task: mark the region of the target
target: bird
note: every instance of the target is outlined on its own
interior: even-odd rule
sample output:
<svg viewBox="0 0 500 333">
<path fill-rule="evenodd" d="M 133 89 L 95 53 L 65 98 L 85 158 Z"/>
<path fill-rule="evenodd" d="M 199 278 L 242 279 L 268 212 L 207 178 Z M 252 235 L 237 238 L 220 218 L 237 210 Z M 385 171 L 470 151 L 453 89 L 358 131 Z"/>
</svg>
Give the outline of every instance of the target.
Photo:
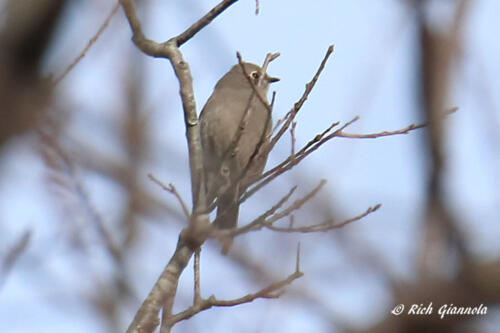
<svg viewBox="0 0 500 333">
<path fill-rule="evenodd" d="M 205 189 L 208 205 L 217 204 L 217 213 L 214 223 L 215 229 L 230 229 L 237 226 L 239 207 L 238 200 L 250 182 L 262 174 L 267 158 L 267 153 L 257 154 L 257 148 L 267 141 L 272 128 L 271 111 L 266 97 L 270 83 L 277 82 L 280 78 L 272 77 L 262 71 L 261 67 L 252 63 L 245 62 L 235 65 L 217 82 L 213 92 L 202 109 L 200 116 L 200 132 L 203 154 Z M 264 100 L 266 104 L 255 94 L 255 89 L 259 92 L 260 97 Z M 249 80 L 254 83 L 254 88 Z"/>
</svg>

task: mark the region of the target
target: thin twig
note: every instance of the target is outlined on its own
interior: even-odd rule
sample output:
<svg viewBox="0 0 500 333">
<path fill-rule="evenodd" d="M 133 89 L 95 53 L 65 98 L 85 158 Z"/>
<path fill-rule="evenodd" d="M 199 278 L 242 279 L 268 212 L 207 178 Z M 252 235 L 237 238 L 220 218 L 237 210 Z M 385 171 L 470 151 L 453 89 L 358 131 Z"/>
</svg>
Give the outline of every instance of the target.
<svg viewBox="0 0 500 333">
<path fill-rule="evenodd" d="M 273 96 L 272 104 L 268 104 L 267 100 L 259 94 L 257 87 L 263 84 L 264 77 L 268 67 L 269 63 L 281 55 L 278 52 L 274 53 L 267 53 L 265 58 L 264 63 L 261 68 L 261 72 L 256 86 L 246 71 L 244 67 L 241 59 L 241 55 L 238 56 L 239 63 L 241 67 L 253 89 L 253 92 L 251 97 L 252 101 L 255 93 L 261 100 L 263 98 L 263 102 L 268 110 L 268 116 L 264 125 L 264 130 L 261 134 L 259 141 L 250 157 L 248 162 L 245 168 L 239 178 L 238 183 L 242 181 L 245 177 L 252 166 L 253 166 L 254 162 L 258 155 L 262 153 L 261 149 L 264 144 L 271 134 L 266 130 L 271 126 L 272 116 L 272 110 L 274 103 L 275 93 Z M 245 112 L 245 118 L 250 108 L 250 103 Z M 267 155 L 265 152 L 262 157 Z"/>
<path fill-rule="evenodd" d="M 190 215 L 189 210 L 185 202 L 172 183 L 168 183 L 170 184 L 168 186 L 163 183 L 159 180 L 153 175 L 152 174 L 148 174 L 148 178 L 152 181 L 158 185 L 164 190 L 174 195 L 178 201 L 182 209 L 184 214 L 188 221 L 190 219 Z"/>
<path fill-rule="evenodd" d="M 318 134 L 311 140 L 299 151 L 293 155 L 291 155 L 286 159 L 271 169 L 267 171 L 261 175 L 260 179 L 263 179 L 281 169 L 295 159 L 303 154 L 311 147 L 320 142 L 325 136 L 327 134 L 335 127 L 339 125 L 339 122 L 334 122 L 322 132 Z M 342 126 L 341 130 L 346 127 L 351 125 L 351 124 L 359 119 L 357 116 Z"/>
<path fill-rule="evenodd" d="M 340 128 L 332 133 L 328 134 L 334 126 L 338 125 L 338 122 L 334 123 L 324 131 L 306 144 L 301 150 L 296 153 L 291 155 L 286 159 L 274 167 L 264 173 L 257 179 L 253 181 L 254 186 L 247 191 L 241 198 L 239 201 L 240 203 L 246 200 L 256 192 L 280 175 L 288 171 L 303 160 L 306 157 L 325 143 L 335 137 L 352 138 L 376 138 L 394 135 L 407 134 L 405 133 L 428 126 L 428 122 L 416 125 L 412 124 L 402 129 L 391 131 L 386 131 L 377 133 L 365 134 L 355 134 L 347 133 L 343 130 L 358 120 L 360 119 L 358 115 L 346 123 Z M 456 111 L 458 108 L 454 107 L 444 112 L 442 116 L 444 117 Z"/>
<path fill-rule="evenodd" d="M 346 225 L 359 220 L 372 213 L 379 209 L 383 205 L 377 204 L 374 206 L 369 208 L 364 212 L 358 215 L 343 221 L 339 223 L 335 223 L 332 219 L 328 220 L 321 223 L 299 227 L 281 227 L 275 226 L 270 223 L 266 223 L 265 227 L 274 231 L 285 232 L 298 232 L 302 233 L 321 232 L 328 231 L 334 229 L 340 228 Z"/>
<path fill-rule="evenodd" d="M 276 135 L 272 138 L 268 148 L 269 152 L 274 147 L 277 142 L 290 126 L 296 115 L 298 113 L 312 91 L 319 77 L 326 65 L 328 59 L 334 50 L 334 46 L 330 45 L 318 69 L 313 77 L 310 82 L 306 84 L 305 90 L 300 99 L 295 103 L 293 108 L 289 112 L 290 115 L 286 118 L 286 120 Z"/>
<path fill-rule="evenodd" d="M 326 183 L 326 179 L 322 179 L 316 187 L 304 196 L 296 201 L 291 205 L 287 208 L 282 211 L 283 212 L 276 213 L 268 219 L 263 222 L 261 227 L 272 225 L 275 222 L 282 218 L 290 215 L 294 211 L 299 209 L 307 202 L 319 192 Z"/>
<path fill-rule="evenodd" d="M 293 186 L 290 190 L 286 195 L 281 198 L 278 202 L 265 212 L 255 219 L 249 223 L 243 226 L 230 230 L 214 230 L 212 234 L 214 238 L 218 238 L 222 240 L 226 237 L 233 237 L 237 235 L 245 233 L 255 228 L 264 222 L 266 218 L 270 216 L 275 213 L 278 209 L 282 207 L 282 205 L 288 201 L 297 188 L 297 186 Z"/>
<path fill-rule="evenodd" d="M 364 139 L 377 138 L 387 136 L 398 135 L 403 134 L 407 134 L 412 131 L 418 129 L 428 126 L 429 122 L 418 124 L 411 124 L 404 128 L 392 131 L 385 131 L 373 133 L 364 134 L 360 134 L 348 133 L 341 131 L 335 134 L 337 137 L 350 138 Z M 456 107 L 454 107 L 444 113 L 444 116 L 448 115 L 457 111 L 459 109 Z"/>
<path fill-rule="evenodd" d="M 1 258 L 0 267 L 0 288 L 7 279 L 8 274 L 19 258 L 27 248 L 30 242 L 32 234 L 32 230 L 25 230 L 13 245 L 6 251 L 5 256 Z"/>
<path fill-rule="evenodd" d="M 216 231 L 212 234 L 220 238 L 228 237 L 232 237 L 252 231 L 256 231 L 268 226 L 280 219 L 289 215 L 294 211 L 298 209 L 318 193 L 321 188 L 326 184 L 326 180 L 323 179 L 315 188 L 301 198 L 296 200 L 293 204 L 279 213 L 275 213 L 290 197 L 297 187 L 292 188 L 287 195 L 286 195 L 274 206 L 263 214 L 244 226 L 225 231 Z"/>
<path fill-rule="evenodd" d="M 303 274 L 300 270 L 300 246 L 298 249 L 296 263 L 296 270 L 286 278 L 280 281 L 273 283 L 262 289 L 256 292 L 248 294 L 242 297 L 230 300 L 219 300 L 213 295 L 206 299 L 201 299 L 198 303 L 179 313 L 174 315 L 170 319 L 169 326 L 172 326 L 176 323 L 190 318 L 200 312 L 215 306 L 222 307 L 233 306 L 248 303 L 258 299 L 278 298 L 282 293 L 282 289 L 286 286 L 290 284 L 295 280 L 303 276 Z"/>
<path fill-rule="evenodd" d="M 52 81 L 54 86 L 64 79 L 67 75 L 80 61 L 84 57 L 88 51 L 92 46 L 99 38 L 108 26 L 112 18 L 118 10 L 120 6 L 120 2 L 118 1 L 113 7 L 110 12 L 105 19 L 94 36 L 89 40 L 87 44 L 80 53 L 73 61 L 57 78 Z"/>
<path fill-rule="evenodd" d="M 50 131 L 51 129 L 44 129 L 40 127 L 38 133 L 43 148 L 42 152 L 46 163 L 56 174 L 59 173 L 66 177 L 63 183 L 57 182 L 70 189 L 76 196 L 92 222 L 103 241 L 111 257 L 118 263 L 121 261 L 121 252 L 113 237 L 113 235 L 107 228 L 103 219 L 92 203 L 86 190 L 78 177 L 76 167 L 74 163 L 60 144 L 59 144 Z M 57 163 L 51 160 L 50 154 L 58 159 Z"/>
<path fill-rule="evenodd" d="M 248 160 L 244 168 L 235 181 L 237 189 L 241 188 L 246 189 L 245 185 L 241 186 L 241 182 L 244 180 L 252 166 L 254 166 L 254 162 L 261 152 L 261 149 L 270 134 L 267 129 L 271 126 L 271 117 L 272 107 L 267 101 L 266 96 L 262 95 L 258 88 L 264 84 L 265 77 L 267 68 L 270 62 L 277 58 L 281 54 L 277 53 L 267 53 L 263 64 L 260 70 L 259 78 L 257 84 L 252 80 L 244 65 L 241 54 L 237 52 L 238 61 L 244 76 L 251 86 L 253 90 L 250 96 L 236 132 L 233 137 L 226 152 L 223 157 L 221 165 L 224 165 L 229 159 L 234 157 L 237 153 L 239 144 L 249 120 L 252 107 L 255 103 L 255 96 L 265 106 L 268 112 L 268 115 L 258 142 Z M 239 203 L 235 202 L 231 206 L 226 208 L 226 211 Z M 223 216 L 224 212 L 221 214 L 218 213 L 220 219 Z M 263 158 L 262 154 L 259 158 Z"/>
<path fill-rule="evenodd" d="M 276 97 L 276 91 L 273 91 L 272 94 L 270 105 L 271 106 L 271 110 L 273 110 Z"/>
<path fill-rule="evenodd" d="M 243 195 L 239 202 L 243 202 L 255 193 L 261 188 L 266 185 L 280 175 L 290 170 L 299 163 L 306 157 L 330 139 L 325 140 L 324 137 L 333 127 L 339 124 L 337 121 L 328 127 L 324 132 L 315 136 L 315 138 L 310 141 L 299 151 L 295 154 L 290 156 L 286 159 L 271 169 L 261 175 L 258 179 L 252 183 L 256 184 Z M 341 130 L 347 127 L 360 117 L 356 117 L 341 127 Z"/>
<path fill-rule="evenodd" d="M 267 100 L 266 96 L 263 96 L 257 87 L 262 86 L 264 78 L 269 63 L 280 55 L 279 53 L 267 53 L 263 66 L 261 68 L 261 72 L 257 84 L 252 80 L 244 65 L 242 57 L 240 53 L 241 52 L 237 52 L 237 56 L 238 62 L 246 79 L 252 87 L 253 91 L 252 95 L 248 104 L 247 109 L 253 104 L 253 99 L 255 94 L 262 104 L 266 107 L 269 112 L 272 112 L 272 108 L 270 104 Z"/>
<path fill-rule="evenodd" d="M 242 59 L 241 54 L 237 51 L 237 57 L 244 76 L 252 87 L 253 91 L 249 98 L 245 109 L 237 130 L 232 140 L 231 141 L 226 153 L 222 158 L 223 164 L 230 158 L 235 155 L 238 148 L 239 143 L 247 125 L 249 116 L 250 116 L 252 107 L 254 104 L 254 97 L 257 96 L 260 102 L 271 112 L 271 108 L 266 99 L 266 97 L 261 95 L 257 88 L 261 81 L 263 75 L 262 74 L 257 85 L 253 82 L 247 72 Z M 264 126 L 263 131 L 261 137 L 266 134 L 266 130 L 267 126 Z"/>
<path fill-rule="evenodd" d="M 291 155 L 294 155 L 295 153 L 295 145 L 296 143 L 295 130 L 297 122 L 295 121 L 293 121 L 291 127 L 290 127 L 291 145 Z"/>
<path fill-rule="evenodd" d="M 238 0 L 224 0 L 214 7 L 206 14 L 198 20 L 187 29 L 183 32 L 174 38 L 177 42 L 177 46 L 180 46 L 193 37 L 193 36 L 210 23 L 219 15 Z"/>
<path fill-rule="evenodd" d="M 299 241 L 297 245 L 296 263 L 296 272 L 300 271 L 300 258 L 301 244 Z"/>
</svg>

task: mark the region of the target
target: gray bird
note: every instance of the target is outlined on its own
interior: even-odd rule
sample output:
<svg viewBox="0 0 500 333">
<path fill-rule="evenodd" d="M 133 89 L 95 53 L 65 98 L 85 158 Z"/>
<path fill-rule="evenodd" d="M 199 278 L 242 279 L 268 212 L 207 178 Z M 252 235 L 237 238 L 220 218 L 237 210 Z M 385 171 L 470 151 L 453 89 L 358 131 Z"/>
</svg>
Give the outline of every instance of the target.
<svg viewBox="0 0 500 333">
<path fill-rule="evenodd" d="M 236 227 L 239 207 L 236 203 L 241 195 L 246 189 L 248 182 L 262 174 L 267 158 L 267 154 L 258 154 L 252 158 L 252 163 L 247 167 L 251 158 L 255 154 L 257 145 L 267 139 L 272 127 L 271 115 L 268 109 L 257 96 L 251 97 L 255 90 L 246 78 L 240 64 L 236 64 L 217 83 L 212 94 L 202 110 L 200 117 L 200 128 L 203 151 L 205 172 L 205 188 L 209 205 L 216 200 L 217 208 L 217 217 L 215 221 L 215 227 L 219 229 L 226 229 Z M 257 87 L 261 73 L 261 67 L 251 63 L 244 63 L 245 72 L 255 84 L 262 97 L 266 98 L 269 83 L 280 80 L 265 74 L 260 83 Z M 247 112 L 246 121 L 241 121 Z"/>
</svg>

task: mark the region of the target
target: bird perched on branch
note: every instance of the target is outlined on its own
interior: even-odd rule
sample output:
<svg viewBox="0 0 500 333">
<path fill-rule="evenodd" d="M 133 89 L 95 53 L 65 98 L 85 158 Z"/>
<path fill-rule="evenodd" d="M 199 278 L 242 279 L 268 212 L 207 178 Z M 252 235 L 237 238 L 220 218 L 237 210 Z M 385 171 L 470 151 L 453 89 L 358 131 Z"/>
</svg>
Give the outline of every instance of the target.
<svg viewBox="0 0 500 333">
<path fill-rule="evenodd" d="M 217 217 L 214 223 L 217 229 L 227 229 L 236 227 L 239 207 L 237 203 L 241 194 L 245 191 L 249 182 L 262 174 L 267 158 L 267 153 L 258 151 L 268 140 L 272 125 L 270 108 L 266 98 L 269 84 L 280 80 L 263 73 L 260 67 L 251 63 L 243 63 L 244 71 L 241 64 L 235 64 L 217 83 L 212 94 L 203 108 L 200 117 L 200 128 L 204 159 L 205 177 L 205 188 L 209 206 L 216 200 L 217 210 Z"/>
</svg>

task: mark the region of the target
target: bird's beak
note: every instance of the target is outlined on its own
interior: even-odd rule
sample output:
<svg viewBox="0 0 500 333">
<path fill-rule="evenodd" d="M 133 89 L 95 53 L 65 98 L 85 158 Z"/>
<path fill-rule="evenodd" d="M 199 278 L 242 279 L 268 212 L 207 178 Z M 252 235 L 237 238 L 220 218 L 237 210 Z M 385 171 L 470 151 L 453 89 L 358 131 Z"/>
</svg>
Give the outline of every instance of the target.
<svg viewBox="0 0 500 333">
<path fill-rule="evenodd" d="M 268 76 L 266 73 L 266 78 L 269 83 L 271 83 L 275 82 L 280 81 L 280 79 L 276 77 L 274 77 Z"/>
</svg>

